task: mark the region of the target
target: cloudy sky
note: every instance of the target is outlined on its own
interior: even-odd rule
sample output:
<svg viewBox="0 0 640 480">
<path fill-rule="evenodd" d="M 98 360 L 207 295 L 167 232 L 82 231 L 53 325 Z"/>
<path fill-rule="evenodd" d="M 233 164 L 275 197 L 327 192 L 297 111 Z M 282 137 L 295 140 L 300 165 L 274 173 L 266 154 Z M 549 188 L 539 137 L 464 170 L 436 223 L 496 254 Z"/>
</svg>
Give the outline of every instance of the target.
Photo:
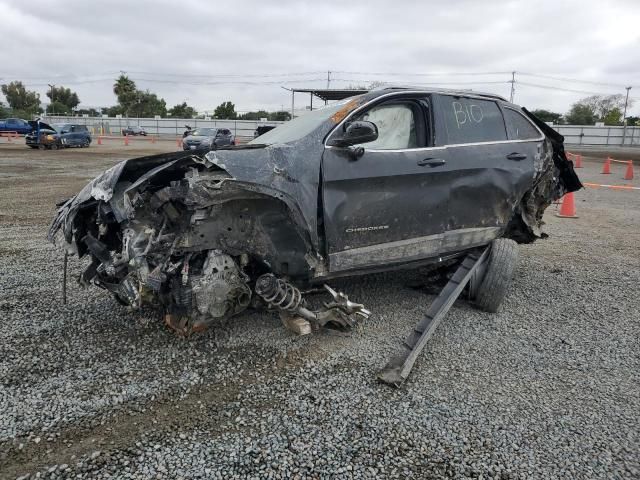
<svg viewBox="0 0 640 480">
<path fill-rule="evenodd" d="M 511 72 L 516 70 L 515 101 L 524 106 L 565 112 L 575 100 L 593 93 L 625 93 L 624 86 L 633 86 L 630 97 L 640 99 L 640 0 L 515 0 L 377 1 L 309 1 L 299 0 L 214 2 L 193 0 L 84 1 L 0 0 L 0 83 L 21 80 L 44 96 L 48 82 L 73 88 L 86 106 L 112 106 L 116 101 L 111 89 L 115 78 L 123 70 L 141 87 L 163 96 L 170 106 L 185 100 L 200 110 L 210 110 L 226 99 L 234 102 L 237 110 L 290 108 L 290 94 L 280 87 L 326 88 L 327 71 L 331 71 L 331 88 L 382 82 L 483 90 L 509 97 Z M 640 113 L 640 100 L 630 111 Z"/>
</svg>

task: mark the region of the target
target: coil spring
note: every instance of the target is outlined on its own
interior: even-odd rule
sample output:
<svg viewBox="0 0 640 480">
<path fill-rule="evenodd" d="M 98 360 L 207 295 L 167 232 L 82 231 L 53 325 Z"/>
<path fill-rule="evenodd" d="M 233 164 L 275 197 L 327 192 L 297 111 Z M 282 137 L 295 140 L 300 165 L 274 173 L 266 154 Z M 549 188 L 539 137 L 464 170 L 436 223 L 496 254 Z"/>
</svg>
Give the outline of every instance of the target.
<svg viewBox="0 0 640 480">
<path fill-rule="evenodd" d="M 270 274 L 264 274 L 256 282 L 256 291 L 268 305 L 282 310 L 294 312 L 302 305 L 303 301 L 302 294 L 299 289 L 289 283 Z"/>
</svg>

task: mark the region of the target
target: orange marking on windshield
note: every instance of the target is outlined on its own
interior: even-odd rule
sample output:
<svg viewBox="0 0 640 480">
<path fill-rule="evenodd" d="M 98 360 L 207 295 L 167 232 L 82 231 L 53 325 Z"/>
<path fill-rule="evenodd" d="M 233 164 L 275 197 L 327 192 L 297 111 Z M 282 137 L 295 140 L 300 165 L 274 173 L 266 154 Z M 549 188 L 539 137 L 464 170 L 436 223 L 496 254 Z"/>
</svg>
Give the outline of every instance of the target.
<svg viewBox="0 0 640 480">
<path fill-rule="evenodd" d="M 354 99 L 346 104 L 331 117 L 331 119 L 334 123 L 338 123 L 344 119 L 350 111 L 351 111 L 359 105 L 358 100 Z"/>
</svg>

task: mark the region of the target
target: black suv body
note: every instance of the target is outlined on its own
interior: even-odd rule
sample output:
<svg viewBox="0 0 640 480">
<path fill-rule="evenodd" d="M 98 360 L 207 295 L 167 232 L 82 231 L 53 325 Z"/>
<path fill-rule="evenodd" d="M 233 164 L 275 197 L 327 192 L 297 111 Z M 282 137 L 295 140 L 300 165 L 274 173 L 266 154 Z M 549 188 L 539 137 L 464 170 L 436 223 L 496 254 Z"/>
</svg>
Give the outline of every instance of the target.
<svg viewBox="0 0 640 480">
<path fill-rule="evenodd" d="M 540 237 L 543 211 L 556 199 L 582 186 L 564 152 L 563 137 L 525 110 L 496 96 L 465 92 L 410 89 L 384 89 L 357 96 L 286 123 L 245 145 L 218 149 L 201 156 L 185 152 L 124 161 L 102 174 L 60 208 L 49 232 L 52 241 L 61 228 L 66 246 L 94 260 L 82 279 L 111 290 L 120 301 L 136 307 L 150 297 L 162 305 L 166 315 L 194 328 L 224 319 L 246 308 L 253 293 L 258 293 L 268 304 L 282 309 L 297 302 L 296 287 L 341 276 L 445 262 L 504 237 L 526 244 Z M 282 298 L 267 294 L 271 287 L 279 289 Z M 267 286 L 266 274 L 279 280 Z"/>
</svg>

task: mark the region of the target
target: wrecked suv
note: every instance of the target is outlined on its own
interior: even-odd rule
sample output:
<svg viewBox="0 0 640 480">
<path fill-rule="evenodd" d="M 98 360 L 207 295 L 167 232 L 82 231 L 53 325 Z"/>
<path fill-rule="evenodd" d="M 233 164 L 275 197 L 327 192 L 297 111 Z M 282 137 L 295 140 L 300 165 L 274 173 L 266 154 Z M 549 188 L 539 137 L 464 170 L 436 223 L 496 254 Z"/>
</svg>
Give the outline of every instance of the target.
<svg viewBox="0 0 640 480">
<path fill-rule="evenodd" d="M 199 156 L 187 151 L 126 160 L 107 170 L 61 206 L 50 229 L 49 239 L 63 244 L 67 252 L 92 259 L 79 280 L 82 285 L 94 284 L 111 292 L 118 301 L 128 306 L 157 305 L 168 325 L 184 335 L 220 324 L 249 307 L 267 306 L 280 312 L 284 322 L 296 321 L 302 332 L 309 326 L 349 326 L 371 312 L 325 285 L 331 299 L 318 310 L 311 310 L 300 289 L 335 278 L 399 268 L 453 264 L 470 251 L 492 244 L 498 245 L 482 277 L 471 282 L 470 291 L 481 308 L 495 312 L 509 283 L 499 264 L 516 243 L 529 243 L 540 237 L 543 211 L 555 200 L 581 186 L 563 150 L 563 137 L 525 110 L 496 96 L 465 92 L 383 88 L 307 114 L 284 124 L 245 145 L 226 147 Z"/>
</svg>

